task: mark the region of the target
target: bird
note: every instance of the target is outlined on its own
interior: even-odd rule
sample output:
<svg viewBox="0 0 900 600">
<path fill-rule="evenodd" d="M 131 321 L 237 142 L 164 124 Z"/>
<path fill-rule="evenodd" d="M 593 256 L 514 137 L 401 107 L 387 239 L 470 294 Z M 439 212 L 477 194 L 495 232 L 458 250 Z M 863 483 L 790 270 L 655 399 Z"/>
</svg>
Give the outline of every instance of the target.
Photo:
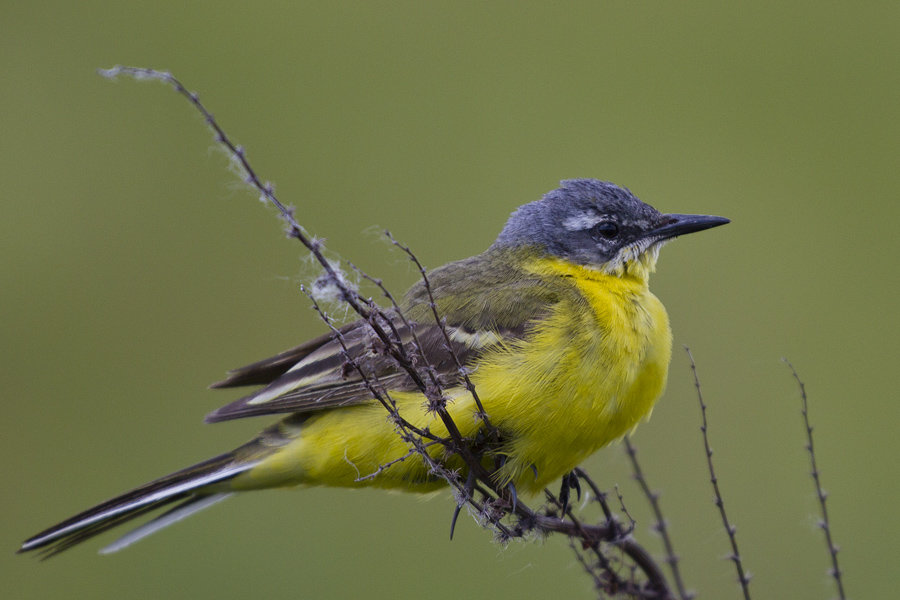
<svg viewBox="0 0 900 600">
<path fill-rule="evenodd" d="M 540 198 L 515 209 L 494 242 L 484 252 L 428 271 L 387 314 L 399 342 L 414 343 L 435 374 L 447 400 L 446 410 L 462 436 L 474 440 L 486 424 L 478 415 L 476 396 L 500 437 L 492 451 L 499 460 L 492 476 L 499 484 L 532 494 L 568 474 L 592 453 L 631 432 L 651 411 L 665 388 L 673 340 L 666 310 L 647 285 L 662 246 L 676 237 L 730 223 L 717 215 L 663 214 L 623 187 L 596 179 L 569 179 Z M 419 456 L 408 456 L 409 444 L 400 437 L 384 406 L 373 398 L 371 379 L 387 392 L 403 420 L 436 436 L 448 436 L 447 425 L 428 408 L 425 396 L 413 377 L 375 344 L 370 323 L 362 318 L 267 359 L 234 370 L 212 388 L 257 386 L 254 391 L 206 415 L 207 423 L 278 414 L 280 419 L 247 443 L 225 453 L 147 483 L 82 512 L 27 539 L 18 552 L 39 551 L 46 558 L 137 517 L 165 507 L 171 508 L 100 550 L 102 554 L 117 551 L 165 527 L 239 492 L 296 486 L 371 487 L 429 493 L 446 485 Z M 465 469 L 459 458 L 436 443 L 426 450 L 434 461 Z M 474 394 L 463 380 L 467 375 L 474 386 Z"/>
</svg>

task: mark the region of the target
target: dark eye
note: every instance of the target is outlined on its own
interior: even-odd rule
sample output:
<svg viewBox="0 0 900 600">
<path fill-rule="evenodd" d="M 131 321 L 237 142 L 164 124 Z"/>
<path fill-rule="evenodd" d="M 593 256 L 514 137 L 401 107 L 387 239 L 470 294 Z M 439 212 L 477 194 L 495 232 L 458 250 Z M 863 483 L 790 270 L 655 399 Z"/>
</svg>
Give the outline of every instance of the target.
<svg viewBox="0 0 900 600">
<path fill-rule="evenodd" d="M 616 237 L 619 232 L 619 227 L 615 223 L 608 221 L 597 223 L 591 230 L 591 234 L 594 239 L 611 239 Z"/>
</svg>

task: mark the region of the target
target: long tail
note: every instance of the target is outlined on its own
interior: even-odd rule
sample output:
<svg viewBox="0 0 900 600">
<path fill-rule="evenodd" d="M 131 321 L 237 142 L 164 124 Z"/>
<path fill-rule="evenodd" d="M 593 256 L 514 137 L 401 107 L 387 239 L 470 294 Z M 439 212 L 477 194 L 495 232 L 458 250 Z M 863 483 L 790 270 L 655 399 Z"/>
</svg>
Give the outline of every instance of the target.
<svg viewBox="0 0 900 600">
<path fill-rule="evenodd" d="M 115 552 L 163 528 L 230 496 L 230 492 L 224 482 L 253 467 L 257 462 L 239 458 L 236 451 L 216 457 L 158 479 L 116 497 L 78 514 L 24 541 L 18 553 L 40 549 L 42 558 L 49 558 L 103 532 L 154 510 L 178 502 L 175 507 L 135 529 L 101 550 L 101 553 Z"/>
</svg>

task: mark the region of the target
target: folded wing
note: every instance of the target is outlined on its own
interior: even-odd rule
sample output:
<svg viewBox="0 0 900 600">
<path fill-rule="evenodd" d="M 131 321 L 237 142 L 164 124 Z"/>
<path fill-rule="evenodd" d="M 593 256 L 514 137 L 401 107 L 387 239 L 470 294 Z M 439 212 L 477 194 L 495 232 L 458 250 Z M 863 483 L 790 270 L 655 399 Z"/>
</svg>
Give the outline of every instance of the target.
<svg viewBox="0 0 900 600">
<path fill-rule="evenodd" d="M 211 387 L 219 388 L 258 384 L 266 384 L 262 388 L 209 414 L 205 420 L 211 423 L 253 416 L 281 413 L 299 413 L 367 403 L 374 400 L 369 385 L 389 391 L 410 391 L 418 389 L 411 377 L 386 350 L 367 322 L 357 321 L 334 333 L 316 339 L 273 357 L 233 371 L 227 378 Z M 435 324 L 411 323 L 407 326 L 396 318 L 389 335 L 396 337 L 415 365 L 433 367 L 442 386 L 453 387 L 461 377 L 440 328 Z M 500 342 L 504 337 L 496 331 L 479 336 L 456 334 L 454 327 L 449 327 L 452 348 L 461 364 L 465 364 L 489 346 Z M 354 364 L 367 374 L 367 382 Z"/>
</svg>

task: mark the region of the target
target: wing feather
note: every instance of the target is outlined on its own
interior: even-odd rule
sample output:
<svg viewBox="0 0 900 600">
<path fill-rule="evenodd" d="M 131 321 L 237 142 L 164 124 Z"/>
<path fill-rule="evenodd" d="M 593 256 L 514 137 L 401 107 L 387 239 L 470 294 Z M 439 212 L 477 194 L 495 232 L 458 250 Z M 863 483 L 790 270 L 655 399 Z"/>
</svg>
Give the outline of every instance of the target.
<svg viewBox="0 0 900 600">
<path fill-rule="evenodd" d="M 301 413 L 373 402 L 369 388 L 356 369 L 349 364 L 348 356 L 388 391 L 409 391 L 417 389 L 414 382 L 386 352 L 366 321 L 360 320 L 342 327 L 338 332 L 324 335 L 268 359 L 231 371 L 226 379 L 211 386 L 218 388 L 256 384 L 264 387 L 209 414 L 205 421 L 214 422 L 278 413 Z M 485 264 L 485 255 L 448 264 L 429 274 L 439 312 L 443 317 L 452 346 L 461 364 L 470 366 L 475 359 L 490 349 L 528 336 L 533 323 L 560 299 L 560 287 L 546 285 L 546 280 L 525 276 L 511 266 L 515 261 L 502 260 Z M 412 320 L 408 325 L 394 312 L 387 313 L 403 347 L 419 355 L 413 359 L 421 363 L 423 358 L 436 372 L 442 385 L 448 388 L 458 384 L 461 377 L 453 357 L 447 350 L 445 337 L 433 318 L 429 296 L 421 281 L 407 293 L 405 314 Z"/>
<path fill-rule="evenodd" d="M 205 419 L 210 423 L 247 417 L 279 413 L 299 413 L 371 402 L 372 396 L 366 383 L 357 371 L 347 362 L 347 354 L 386 391 L 407 391 L 415 389 L 415 384 L 406 372 L 400 369 L 392 358 L 379 351 L 380 344 L 366 322 L 359 321 L 341 330 L 346 352 L 335 334 L 316 339 L 317 344 L 307 343 L 301 351 L 293 349 L 274 357 L 234 371 L 221 387 L 231 386 L 233 381 L 267 381 L 268 385 L 212 412 Z M 414 339 L 418 339 L 425 359 L 434 367 L 442 384 L 452 385 L 459 377 L 439 328 L 432 324 L 411 324 L 410 328 L 402 325 L 397 327 L 401 343 L 412 352 Z M 486 343 L 472 344 L 465 341 L 452 343 L 460 361 L 464 364 L 486 347 Z M 288 364 L 286 356 L 298 359 L 295 364 Z"/>
<path fill-rule="evenodd" d="M 296 365 L 302 360 L 334 339 L 333 334 L 329 333 L 312 339 L 300 345 L 271 357 L 234 370 L 229 371 L 228 376 L 223 380 L 212 384 L 209 388 L 225 388 L 267 384 L 286 372 Z M 357 323 L 351 323 L 340 329 L 342 334 L 357 326 Z"/>
</svg>

